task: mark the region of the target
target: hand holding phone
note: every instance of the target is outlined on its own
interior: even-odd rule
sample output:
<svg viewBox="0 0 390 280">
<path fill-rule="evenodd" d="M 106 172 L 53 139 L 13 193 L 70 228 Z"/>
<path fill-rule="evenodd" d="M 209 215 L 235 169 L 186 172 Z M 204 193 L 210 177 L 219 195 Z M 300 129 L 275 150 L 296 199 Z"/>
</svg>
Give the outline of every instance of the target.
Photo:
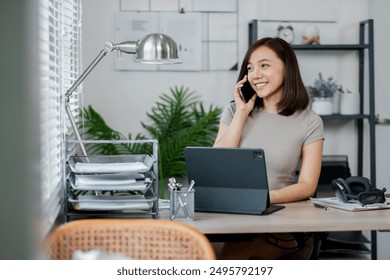
<svg viewBox="0 0 390 280">
<path fill-rule="evenodd" d="M 256 93 L 251 86 L 248 80 L 246 80 L 243 85 L 240 89 L 239 92 L 242 100 L 247 103 L 253 96 Z"/>
<path fill-rule="evenodd" d="M 246 103 L 252 98 L 254 94 L 256 94 L 255 90 L 253 90 L 248 80 L 247 75 L 245 75 L 241 80 L 237 82 L 236 86 L 236 90 L 237 90 L 242 101 Z"/>
</svg>

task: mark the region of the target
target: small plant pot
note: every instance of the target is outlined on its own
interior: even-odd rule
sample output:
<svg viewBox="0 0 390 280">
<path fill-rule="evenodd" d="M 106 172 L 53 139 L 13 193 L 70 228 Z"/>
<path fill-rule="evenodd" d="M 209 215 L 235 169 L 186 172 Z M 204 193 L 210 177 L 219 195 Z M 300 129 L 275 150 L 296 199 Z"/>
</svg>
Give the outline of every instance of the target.
<svg viewBox="0 0 390 280">
<path fill-rule="evenodd" d="M 311 107 L 313 111 L 320 115 L 331 115 L 333 112 L 333 107 L 332 98 L 314 98 L 312 102 L 312 103 Z"/>
<path fill-rule="evenodd" d="M 340 113 L 343 114 L 347 115 L 350 114 L 358 114 L 359 112 L 359 95 L 355 93 L 343 93 L 342 95 L 341 93 L 340 104 Z"/>
</svg>

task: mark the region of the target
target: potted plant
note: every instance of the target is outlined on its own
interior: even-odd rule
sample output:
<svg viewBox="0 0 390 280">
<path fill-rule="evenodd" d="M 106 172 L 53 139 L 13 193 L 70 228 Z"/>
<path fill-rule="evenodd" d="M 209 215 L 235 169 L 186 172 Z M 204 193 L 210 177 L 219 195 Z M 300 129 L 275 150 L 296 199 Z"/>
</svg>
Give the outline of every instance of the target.
<svg viewBox="0 0 390 280">
<path fill-rule="evenodd" d="M 319 114 L 324 115 L 328 115 L 333 113 L 333 105 L 332 101 L 335 94 L 344 92 L 342 86 L 338 84 L 336 80 L 332 77 L 328 77 L 327 79 L 324 79 L 321 72 L 320 72 L 317 79 L 314 81 L 314 85 L 307 87 L 308 92 L 312 100 L 311 106 L 312 110 Z"/>
<path fill-rule="evenodd" d="M 185 177 L 186 171 L 184 157 L 184 147 L 189 146 L 212 146 L 217 133 L 219 120 L 222 108 L 210 106 L 208 110 L 204 110 L 203 103 L 189 89 L 183 87 L 175 87 L 170 89 L 170 94 L 163 93 L 155 104 L 147 114 L 149 121 L 148 123 L 141 122 L 142 126 L 148 132 L 148 136 L 139 132 L 134 139 L 145 139 L 150 138 L 158 140 L 159 150 L 158 160 L 160 189 L 160 197 L 164 198 L 164 194 L 167 184 L 166 179 L 172 177 Z M 131 140 L 131 134 L 127 137 L 109 127 L 105 122 L 102 116 L 97 113 L 91 106 L 83 109 L 83 113 L 84 121 L 80 123 L 84 129 L 84 138 L 90 140 Z M 86 147 L 88 154 L 96 154 L 107 155 L 133 153 L 150 154 L 150 145 L 146 145 L 132 144 L 134 145 L 122 144 L 117 145 L 109 144 L 87 144 Z"/>
</svg>

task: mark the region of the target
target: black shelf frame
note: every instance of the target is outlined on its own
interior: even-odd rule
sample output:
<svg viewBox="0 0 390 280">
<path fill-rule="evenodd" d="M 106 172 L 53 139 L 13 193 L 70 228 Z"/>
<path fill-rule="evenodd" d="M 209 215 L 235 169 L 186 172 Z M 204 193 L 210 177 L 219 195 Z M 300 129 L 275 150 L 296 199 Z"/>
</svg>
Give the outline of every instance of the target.
<svg viewBox="0 0 390 280">
<path fill-rule="evenodd" d="M 372 19 L 360 21 L 359 26 L 359 44 L 327 44 L 311 45 L 293 44 L 292 46 L 295 51 L 358 51 L 359 69 L 358 75 L 359 79 L 358 83 L 359 95 L 359 114 L 349 115 L 334 114 L 330 115 L 320 115 L 324 121 L 335 120 L 352 120 L 356 121 L 357 129 L 357 176 L 363 176 L 364 154 L 364 123 L 368 120 L 369 138 L 369 147 L 370 179 L 373 186 L 376 186 L 376 129 L 375 100 L 375 84 L 374 51 L 374 22 Z M 252 20 L 249 24 L 248 32 L 249 46 L 255 42 L 258 38 L 258 20 Z M 371 259 L 377 260 L 377 236 L 376 231 L 371 231 Z M 367 70 L 368 78 L 368 93 L 365 92 L 365 76 Z M 364 113 L 365 97 L 368 96 L 368 113 Z"/>
<path fill-rule="evenodd" d="M 334 50 L 332 51 L 338 50 L 342 51 L 347 50 L 351 50 L 349 51 L 356 50 L 363 50 L 369 47 L 369 45 L 367 44 L 328 44 L 326 45 L 292 45 L 295 51 L 296 50 L 311 50 L 315 51 L 322 50 Z"/>
</svg>

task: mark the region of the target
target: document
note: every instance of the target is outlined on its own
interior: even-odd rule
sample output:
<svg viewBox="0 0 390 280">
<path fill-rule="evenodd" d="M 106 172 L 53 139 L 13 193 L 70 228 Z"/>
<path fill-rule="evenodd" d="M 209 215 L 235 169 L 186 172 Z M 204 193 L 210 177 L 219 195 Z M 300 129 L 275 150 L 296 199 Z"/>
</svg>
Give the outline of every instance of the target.
<svg viewBox="0 0 390 280">
<path fill-rule="evenodd" d="M 152 181 L 151 178 L 145 178 L 144 174 L 132 173 L 118 173 L 114 174 L 108 174 L 86 175 L 72 174 L 69 179 L 70 184 L 73 189 L 80 190 L 121 190 L 144 191 L 148 188 Z"/>
<path fill-rule="evenodd" d="M 149 170 L 149 169 L 144 163 L 140 162 L 130 162 L 118 163 L 120 162 L 112 163 L 90 163 L 76 162 L 74 171 L 77 173 L 105 173 L 128 172 L 145 172 Z"/>
<path fill-rule="evenodd" d="M 314 205 L 326 208 L 329 207 L 335 208 L 352 212 L 357 211 L 380 210 L 378 209 L 389 209 L 390 207 L 390 203 L 389 199 L 384 203 L 379 203 L 367 205 L 363 205 L 361 204 L 357 201 L 342 202 L 336 197 L 330 197 L 328 198 L 310 198 L 311 201 Z"/>
<path fill-rule="evenodd" d="M 75 209 L 80 210 L 134 210 L 148 210 L 152 207 L 152 203 L 146 199 L 144 195 L 120 196 L 104 196 L 84 195 L 80 195 L 77 200 L 69 199 L 70 202 L 74 203 Z"/>
</svg>

